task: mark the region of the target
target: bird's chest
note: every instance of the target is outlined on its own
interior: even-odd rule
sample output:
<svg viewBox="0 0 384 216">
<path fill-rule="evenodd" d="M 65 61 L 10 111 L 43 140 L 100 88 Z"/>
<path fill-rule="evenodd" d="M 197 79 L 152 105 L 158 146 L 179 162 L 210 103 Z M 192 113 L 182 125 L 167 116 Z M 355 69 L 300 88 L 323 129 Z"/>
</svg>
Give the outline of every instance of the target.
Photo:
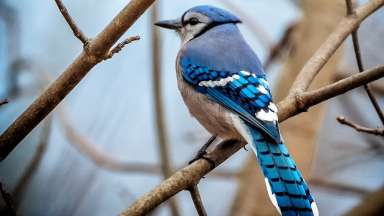
<svg viewBox="0 0 384 216">
<path fill-rule="evenodd" d="M 217 103 L 208 98 L 207 96 L 196 91 L 192 86 L 185 82 L 184 78 L 182 76 L 181 68 L 177 66 L 177 79 L 178 87 L 184 101 L 190 112 L 211 134 L 215 134 L 222 138 L 232 138 L 238 136 L 237 130 L 233 127 L 231 116 L 230 118 L 231 113 L 223 107 Z"/>
</svg>

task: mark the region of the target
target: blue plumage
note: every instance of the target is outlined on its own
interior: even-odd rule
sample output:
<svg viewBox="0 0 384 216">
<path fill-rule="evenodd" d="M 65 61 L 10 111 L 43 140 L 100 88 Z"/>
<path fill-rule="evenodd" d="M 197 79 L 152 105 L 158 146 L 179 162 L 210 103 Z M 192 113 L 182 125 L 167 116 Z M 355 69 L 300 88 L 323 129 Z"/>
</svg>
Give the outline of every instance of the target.
<svg viewBox="0 0 384 216">
<path fill-rule="evenodd" d="M 182 17 L 180 21 L 169 21 L 161 22 L 157 25 L 167 28 L 176 29 L 182 37 L 183 45 L 178 56 L 178 63 L 179 87 L 185 101 L 193 115 L 208 129 L 222 138 L 235 138 L 227 134 L 239 135 L 251 145 L 257 157 L 265 178 L 268 191 L 271 199 L 281 214 L 285 216 L 297 215 L 310 216 L 318 214 L 316 205 L 304 180 L 284 144 L 280 134 L 277 118 L 277 109 L 272 100 L 271 91 L 260 62 L 257 56 L 245 41 L 236 25 L 240 20 L 229 12 L 211 6 L 198 6 L 187 11 Z M 233 133 L 234 129 L 238 133 Z M 223 111 L 222 107 L 227 109 Z"/>
</svg>

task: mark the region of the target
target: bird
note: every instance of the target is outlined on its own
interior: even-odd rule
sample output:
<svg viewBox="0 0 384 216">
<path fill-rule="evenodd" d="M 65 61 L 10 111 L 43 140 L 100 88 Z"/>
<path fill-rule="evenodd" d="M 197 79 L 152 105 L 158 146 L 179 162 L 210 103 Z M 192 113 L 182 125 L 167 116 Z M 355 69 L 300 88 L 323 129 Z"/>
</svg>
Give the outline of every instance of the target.
<svg viewBox="0 0 384 216">
<path fill-rule="evenodd" d="M 313 197 L 310 192 L 308 186 L 285 145 L 278 124 L 278 110 L 272 99 L 271 89 L 259 58 L 246 41 L 237 26 L 242 22 L 237 16 L 226 10 L 217 7 L 206 5 L 201 5 L 189 9 L 176 19 L 156 22 L 156 26 L 176 31 L 181 39 L 181 46 L 176 59 L 176 69 L 177 85 L 184 102 L 192 116 L 196 118 L 206 130 L 224 140 L 240 140 L 249 144 L 255 153 L 258 162 L 265 177 L 266 188 L 270 199 L 280 215 L 287 216 L 299 215 L 304 216 L 318 215 L 318 209 Z"/>
</svg>

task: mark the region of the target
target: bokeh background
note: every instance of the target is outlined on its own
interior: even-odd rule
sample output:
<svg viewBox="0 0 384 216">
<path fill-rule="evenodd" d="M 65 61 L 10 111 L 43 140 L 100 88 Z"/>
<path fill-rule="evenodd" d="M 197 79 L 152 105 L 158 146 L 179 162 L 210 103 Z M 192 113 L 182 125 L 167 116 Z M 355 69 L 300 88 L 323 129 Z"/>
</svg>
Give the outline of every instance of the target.
<svg viewBox="0 0 384 216">
<path fill-rule="evenodd" d="M 111 59 L 96 66 L 78 86 L 45 121 L 29 135 L 5 161 L 0 164 L 0 176 L 5 188 L 12 193 L 17 210 L 19 215 L 117 215 L 137 198 L 157 185 L 162 179 L 157 129 L 153 87 L 152 56 L 152 32 L 154 27 L 149 9 L 124 36 L 140 35 L 142 40 L 132 43 Z M 366 126 L 377 127 L 380 123 L 363 89 L 357 89 L 349 93 L 331 100 L 283 124 L 283 131 L 291 151 L 305 175 L 309 178 L 322 215 L 340 215 L 347 212 L 369 193 L 381 188 L 384 183 L 384 143 L 382 138 L 357 132 L 336 122 L 336 117 L 340 115 Z M 245 37 L 263 62 L 271 61 L 266 70 L 270 81 L 274 87 L 275 101 L 283 98 L 289 88 L 289 84 L 306 61 L 325 39 L 345 13 L 345 5 L 343 0 L 299 1 L 275 0 L 239 0 L 233 1 L 225 0 L 159 0 L 157 8 L 159 19 L 175 18 L 191 7 L 202 4 L 210 4 L 231 10 L 242 18 L 244 22 L 240 27 Z M 53 1 L 41 0 L 0 0 L 0 99 L 8 98 L 10 103 L 0 107 L 0 131 L 4 131 L 7 127 L 39 94 L 44 87 L 61 73 L 73 60 L 82 49 L 82 45 L 73 35 Z M 266 198 L 264 185 L 252 153 L 242 150 L 201 181 L 199 186 L 208 215 L 275 215 L 274 211 Z M 174 169 L 184 167 L 210 135 L 190 116 L 177 90 L 174 63 L 180 42 L 175 33 L 159 30 L 161 75 L 162 103 L 164 107 L 165 128 L 171 163 Z M 85 34 L 90 37 L 95 36 L 126 4 L 128 0 L 99 1 L 95 0 L 65 0 L 64 4 Z M 384 11 L 380 10 L 366 20 L 361 27 L 360 36 L 364 63 L 367 68 L 384 63 Z M 328 64 L 314 85 L 320 86 L 357 72 L 350 37 Z M 182 192 L 175 196 L 181 215 L 197 215 L 188 192 Z M 372 88 L 384 107 L 384 84 L 382 80 L 374 83 Z M 154 211 L 152 215 L 172 215 L 167 202 Z M 271 51 L 285 36 L 278 56 L 271 58 Z M 4 203 L 0 201 L 2 208 L 5 214 Z"/>
</svg>

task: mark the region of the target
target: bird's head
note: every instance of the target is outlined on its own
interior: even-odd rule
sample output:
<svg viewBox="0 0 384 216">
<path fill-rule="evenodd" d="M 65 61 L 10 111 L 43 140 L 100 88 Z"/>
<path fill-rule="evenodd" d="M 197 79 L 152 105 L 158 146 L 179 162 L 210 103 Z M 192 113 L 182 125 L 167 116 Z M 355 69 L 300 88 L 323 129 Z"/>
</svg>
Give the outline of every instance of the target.
<svg viewBox="0 0 384 216">
<path fill-rule="evenodd" d="M 183 43 L 185 43 L 203 34 L 207 31 L 213 27 L 220 25 L 231 23 L 235 24 L 237 23 L 241 23 L 240 19 L 231 13 L 225 10 L 216 7 L 204 5 L 194 7 L 188 10 L 179 18 L 173 20 L 169 20 L 161 21 L 154 24 L 157 26 L 168 29 L 174 30 L 178 32 L 181 38 Z"/>
</svg>

